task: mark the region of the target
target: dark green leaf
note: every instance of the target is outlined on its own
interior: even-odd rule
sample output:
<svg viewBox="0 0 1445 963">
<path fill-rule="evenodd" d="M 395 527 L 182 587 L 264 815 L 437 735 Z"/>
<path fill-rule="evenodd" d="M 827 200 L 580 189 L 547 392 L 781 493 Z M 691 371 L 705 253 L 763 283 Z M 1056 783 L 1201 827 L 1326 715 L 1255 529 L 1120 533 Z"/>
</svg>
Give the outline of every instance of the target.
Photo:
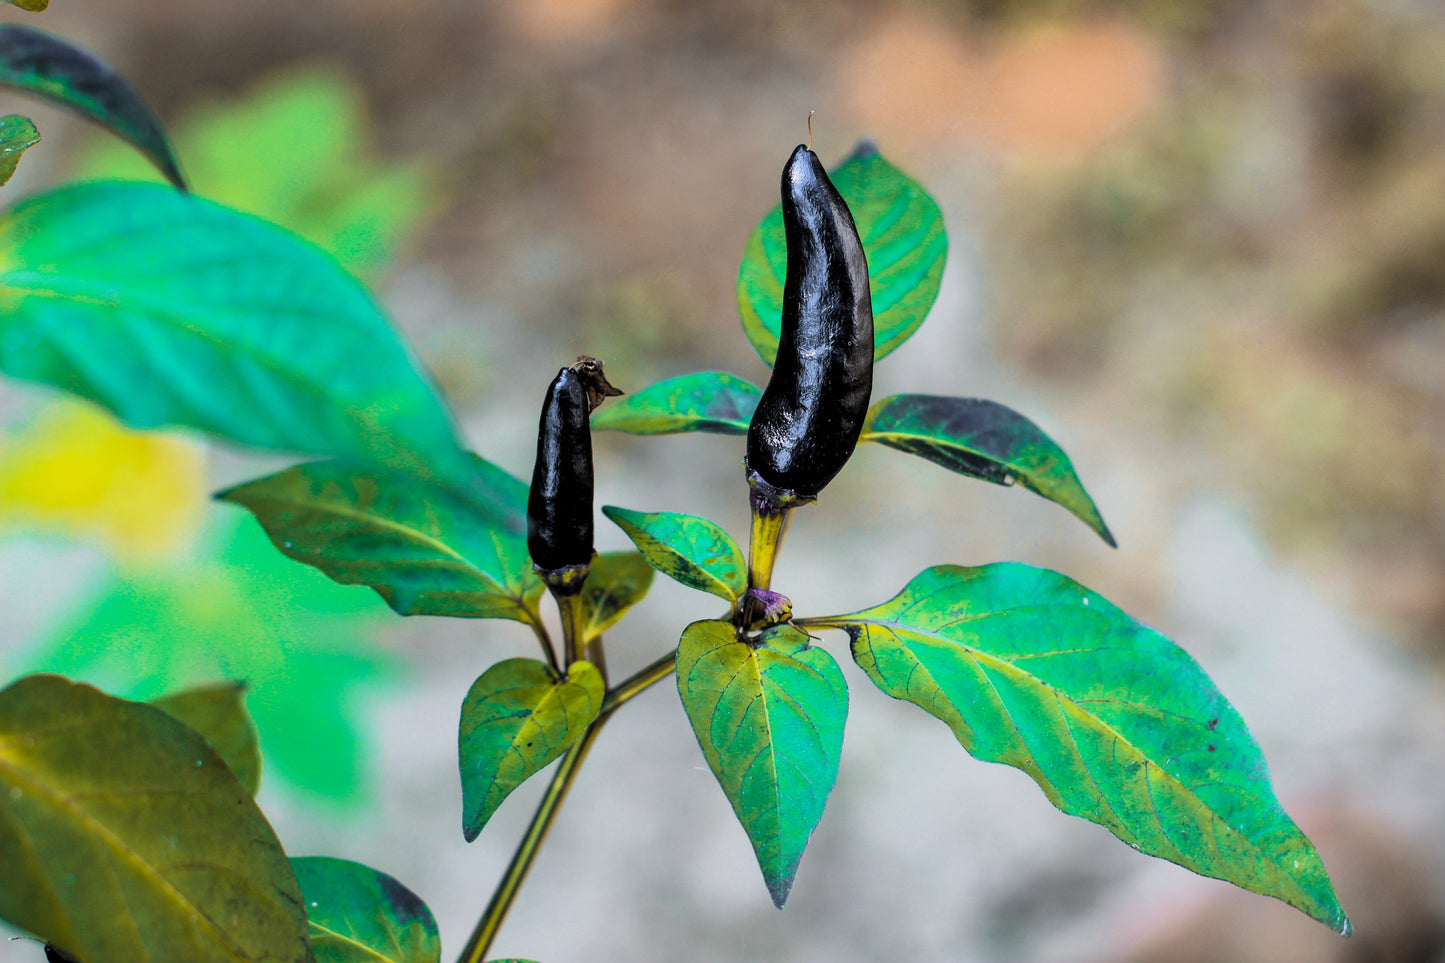
<svg viewBox="0 0 1445 963">
<path fill-rule="evenodd" d="M 99 182 L 62 189 L 23 202 L 0 218 L 0 371 L 53 385 L 98 402 L 134 427 L 187 426 L 264 448 L 377 458 L 421 475 L 466 474 L 468 468 L 442 404 L 365 290 L 324 253 L 268 223 L 157 185 Z"/>
<path fill-rule="evenodd" d="M 177 188 L 185 189 L 185 184 L 161 123 L 136 90 L 108 64 L 65 39 L 31 27 L 14 23 L 0 26 L 0 83 L 33 93 L 83 114 L 132 144 L 150 159 Z M 26 8 L 43 10 L 43 4 Z"/>
<path fill-rule="evenodd" d="M 939 206 L 917 182 L 887 162 L 866 140 L 831 175 L 831 180 L 851 210 L 867 257 L 874 319 L 875 359 L 884 357 L 906 341 L 922 323 L 937 297 L 947 252 L 947 239 Z M 765 363 L 772 365 L 778 347 L 787 253 L 780 205 L 766 216 L 747 242 L 738 282 L 738 302 L 745 333 Z"/>
<path fill-rule="evenodd" d="M 151 700 L 151 704 L 162 709 L 200 734 L 216 751 L 249 793 L 254 796 L 259 788 L 261 773 L 261 756 L 256 729 L 244 705 L 246 683 L 232 682 L 193 688 Z"/>
<path fill-rule="evenodd" d="M 751 841 L 775 906 L 784 906 L 804 849 L 818 822 L 837 775 L 848 699 L 845 681 L 834 659 L 824 649 L 809 647 L 807 634 L 790 625 L 777 625 L 752 642 L 739 637 L 730 622 L 702 621 L 690 624 L 683 634 L 676 659 L 680 696 L 705 757 Z"/>
<path fill-rule="evenodd" d="M 1015 562 L 973 568 L 942 566 L 925 570 L 890 602 L 849 615 L 799 621 L 810 628 L 835 627 L 849 632 L 856 661 L 886 694 L 915 703 L 948 724 L 964 748 L 980 759 L 1012 765 L 1030 774 L 1057 808 L 1100 824 L 1136 849 L 1288 903 L 1346 935 L 1351 930 L 1315 849 L 1284 812 L 1272 792 L 1263 755 L 1238 715 L 1187 652 L 1064 576 Z"/>
<path fill-rule="evenodd" d="M 436 921 L 424 902 L 396 879 L 358 863 L 327 857 L 303 857 L 290 860 L 305 901 L 310 945 L 317 963 L 438 963 L 442 949 Z"/>
<path fill-rule="evenodd" d="M 582 736 L 599 714 L 605 694 L 605 682 L 596 667 L 585 661 L 571 663 L 566 680 L 560 682 L 545 663 L 516 657 L 495 664 L 474 682 L 463 704 L 459 732 L 459 762 L 464 799 L 464 837 L 472 842 L 498 807 L 515 788 L 557 758 Z"/>
<path fill-rule="evenodd" d="M 0 184 L 6 184 L 13 175 L 24 151 L 40 140 L 39 132 L 28 118 L 18 115 L 7 115 L 0 118 Z"/>
<path fill-rule="evenodd" d="M 1029 420 L 1003 405 L 984 400 L 924 395 L 895 395 L 876 402 L 869 411 L 860 440 L 875 442 L 919 456 L 958 473 L 1002 485 L 1018 484 L 1059 504 L 1085 522 L 1110 546 L 1117 545 L 1094 503 L 1078 479 L 1069 458 L 1057 444 Z"/>
<path fill-rule="evenodd" d="M 300 890 L 273 831 L 245 789 L 203 738 L 156 707 L 117 699 L 57 676 L 30 676 L 0 692 L 0 865 L 0 916 L 87 961 L 164 960 L 227 963 L 310 960 Z"/>
<path fill-rule="evenodd" d="M 614 625 L 635 605 L 644 597 L 651 585 L 653 570 L 639 553 L 634 552 L 599 553 L 593 560 L 581 593 L 582 619 L 582 642 L 588 642 L 600 636 Z"/>
<path fill-rule="evenodd" d="M 605 505 L 602 512 L 622 528 L 652 567 L 687 586 L 716 595 L 734 603 L 747 588 L 747 565 L 740 548 L 720 526 L 702 517 L 675 513 L 643 513 Z"/>
<path fill-rule="evenodd" d="M 516 496 L 525 504 L 525 487 L 496 468 L 477 458 L 477 468 L 504 500 L 498 505 L 448 487 L 421 481 L 410 475 L 347 458 L 306 464 L 219 493 L 217 497 L 240 504 L 255 514 L 277 548 L 290 557 L 320 569 L 338 582 L 372 587 L 400 614 L 512 619 L 537 624 L 537 603 L 545 587 L 533 572 L 523 532 L 504 522 L 517 516 Z"/>
<path fill-rule="evenodd" d="M 654 435 L 698 431 L 726 434 L 746 434 L 752 414 L 762 392 L 747 381 L 725 372 L 703 372 L 664 380 L 601 409 L 591 418 L 593 430 L 618 430 L 640 435 Z"/>
</svg>

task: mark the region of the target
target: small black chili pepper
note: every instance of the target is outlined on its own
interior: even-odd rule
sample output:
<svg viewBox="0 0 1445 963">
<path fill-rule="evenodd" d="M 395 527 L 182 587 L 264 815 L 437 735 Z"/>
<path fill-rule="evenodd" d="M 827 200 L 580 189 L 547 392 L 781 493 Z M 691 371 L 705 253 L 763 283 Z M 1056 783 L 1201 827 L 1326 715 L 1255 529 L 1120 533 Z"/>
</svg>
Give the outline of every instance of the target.
<svg viewBox="0 0 1445 963">
<path fill-rule="evenodd" d="M 787 258 L 780 337 L 773 373 L 749 425 L 746 465 L 757 496 L 761 487 L 775 504 L 812 500 L 846 463 L 856 445 L 870 400 L 874 345 L 872 309 L 865 256 L 852 215 L 814 152 L 799 144 L 783 169 L 781 184 Z"/>
<path fill-rule="evenodd" d="M 589 415 L 607 397 L 623 394 L 607 382 L 599 360 L 583 356 L 573 365 L 561 369 L 548 388 L 540 418 L 537 455 L 527 508 L 528 535 L 527 545 L 537 571 L 554 591 L 579 591 L 593 555 L 593 473 Z"/>
</svg>

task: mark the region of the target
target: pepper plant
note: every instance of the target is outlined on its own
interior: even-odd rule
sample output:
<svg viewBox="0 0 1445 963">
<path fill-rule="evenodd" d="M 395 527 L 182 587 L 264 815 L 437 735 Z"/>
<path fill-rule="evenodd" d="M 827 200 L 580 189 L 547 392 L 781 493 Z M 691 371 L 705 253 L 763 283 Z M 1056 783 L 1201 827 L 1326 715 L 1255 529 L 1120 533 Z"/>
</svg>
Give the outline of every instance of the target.
<svg viewBox="0 0 1445 963">
<path fill-rule="evenodd" d="M 771 577 L 791 515 L 815 500 L 861 441 L 908 452 L 969 478 L 1026 488 L 1072 512 L 1112 547 L 1113 538 L 1062 449 L 1024 416 L 990 400 L 905 394 L 871 400 L 871 369 L 919 328 L 937 296 L 947 245 L 940 208 L 919 185 L 865 142 L 829 174 L 808 147 L 798 147 L 784 169 L 783 198 L 746 241 L 737 287 L 744 332 L 772 373 L 765 391 L 726 371 L 678 376 L 616 400 L 598 362 L 585 358 L 560 370 L 543 399 L 536 470 L 530 486 L 462 446 L 442 403 L 365 289 L 316 248 L 272 225 L 190 195 L 155 117 L 112 70 L 63 41 L 26 28 L 0 27 L 0 81 L 74 105 L 143 148 L 177 187 L 112 182 L 65 187 L 17 202 L 0 215 L 0 371 L 87 397 L 134 427 L 185 426 L 237 444 L 324 456 L 219 493 L 254 514 L 280 552 L 343 583 L 371 587 L 399 614 L 517 621 L 532 630 L 539 655 L 483 665 L 458 714 L 461 833 L 474 840 L 512 789 L 556 763 L 532 821 L 458 960 L 482 963 L 593 741 L 631 698 L 675 674 L 682 713 L 754 849 L 769 896 L 781 908 L 837 775 L 849 695 L 829 641 L 840 641 L 884 695 L 910 702 L 945 723 L 970 755 L 1023 769 L 1059 810 L 1097 822 L 1136 849 L 1285 902 L 1347 936 L 1351 930 L 1316 851 L 1275 800 L 1261 751 L 1234 710 L 1186 651 L 1065 575 L 1016 563 L 928 567 L 891 596 L 850 613 L 799 614 Z M 390 876 L 342 859 L 287 857 L 252 797 L 261 777 L 255 733 L 234 682 L 178 693 L 149 705 L 115 698 L 58 676 L 28 676 L 0 692 L 0 916 L 46 941 L 48 958 L 98 963 L 148 960 L 438 962 L 438 929 L 424 901 Z M 591 430 L 748 436 L 739 489 L 753 510 L 747 549 L 705 517 L 604 505 L 637 551 L 593 552 Z M 655 570 L 721 600 L 721 611 L 678 628 L 679 643 L 630 677 L 609 677 L 605 638 L 645 596 Z M 6 150 L 20 151 L 34 132 L 16 119 L 0 124 Z M 560 640 L 542 615 L 549 591 L 559 611 Z"/>
</svg>

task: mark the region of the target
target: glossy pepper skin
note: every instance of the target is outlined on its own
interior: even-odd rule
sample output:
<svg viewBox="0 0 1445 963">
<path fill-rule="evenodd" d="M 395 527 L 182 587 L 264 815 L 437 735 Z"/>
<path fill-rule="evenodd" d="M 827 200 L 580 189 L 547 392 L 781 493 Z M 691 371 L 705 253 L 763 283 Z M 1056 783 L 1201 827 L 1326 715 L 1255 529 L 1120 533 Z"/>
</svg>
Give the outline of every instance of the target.
<svg viewBox="0 0 1445 963">
<path fill-rule="evenodd" d="M 770 498 L 779 504 L 812 500 L 841 469 L 855 448 L 870 401 L 874 345 L 873 322 L 866 258 L 850 211 L 830 180 L 816 154 L 800 144 L 784 166 L 781 183 L 787 259 L 779 345 L 772 375 L 749 425 L 746 464 L 757 495 L 759 480 L 771 489 Z"/>
<path fill-rule="evenodd" d="M 537 571 L 554 590 L 579 589 L 593 555 L 593 467 L 589 415 L 606 397 L 623 393 L 606 382 L 600 362 L 586 356 L 573 365 L 560 370 L 548 388 L 540 417 L 537 454 L 527 507 L 527 545 Z"/>
</svg>

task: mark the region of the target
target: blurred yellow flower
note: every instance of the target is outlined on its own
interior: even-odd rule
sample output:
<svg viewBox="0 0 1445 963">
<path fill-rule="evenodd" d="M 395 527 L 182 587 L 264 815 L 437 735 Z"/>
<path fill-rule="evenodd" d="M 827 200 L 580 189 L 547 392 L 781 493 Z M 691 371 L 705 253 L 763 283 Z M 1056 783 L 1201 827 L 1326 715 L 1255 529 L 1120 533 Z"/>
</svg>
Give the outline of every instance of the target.
<svg viewBox="0 0 1445 963">
<path fill-rule="evenodd" d="M 99 540 L 124 563 L 141 564 L 169 556 L 187 547 L 199 529 L 206 504 L 204 449 L 198 444 L 168 433 L 136 431 L 126 428 L 98 408 L 76 401 L 61 401 L 46 408 L 27 425 L 0 439 L 0 523 L 10 528 L 57 533 L 74 538 Z"/>
</svg>

